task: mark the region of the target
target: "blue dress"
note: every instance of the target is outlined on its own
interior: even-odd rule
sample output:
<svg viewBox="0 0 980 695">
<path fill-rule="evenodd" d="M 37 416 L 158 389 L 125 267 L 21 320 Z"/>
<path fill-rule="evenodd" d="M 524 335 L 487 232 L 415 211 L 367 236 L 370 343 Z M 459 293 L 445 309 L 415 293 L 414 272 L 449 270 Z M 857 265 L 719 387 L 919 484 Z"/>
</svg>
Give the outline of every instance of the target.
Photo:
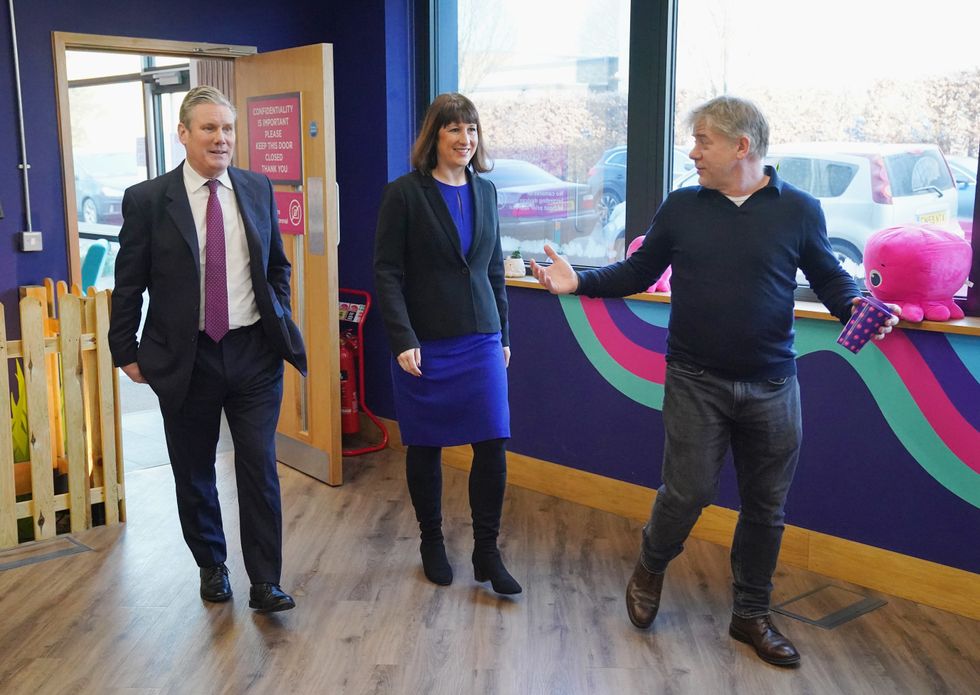
<svg viewBox="0 0 980 695">
<path fill-rule="evenodd" d="M 415 377 L 402 370 L 393 355 L 391 365 L 395 405 L 402 441 L 406 445 L 442 447 L 510 437 L 507 375 L 501 341 L 501 333 L 476 333 L 433 340 L 421 340 L 422 377 Z M 462 253 L 466 257 L 473 239 L 473 202 L 470 184 L 453 186 L 436 181 L 460 235 Z"/>
</svg>

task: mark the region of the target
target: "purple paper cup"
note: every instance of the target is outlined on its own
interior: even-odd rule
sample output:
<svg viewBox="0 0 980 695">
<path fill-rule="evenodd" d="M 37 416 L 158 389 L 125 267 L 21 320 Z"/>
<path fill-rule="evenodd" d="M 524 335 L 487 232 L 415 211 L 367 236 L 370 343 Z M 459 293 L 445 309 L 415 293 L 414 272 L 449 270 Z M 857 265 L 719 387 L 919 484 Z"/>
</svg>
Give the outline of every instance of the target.
<svg viewBox="0 0 980 695">
<path fill-rule="evenodd" d="M 837 339 L 837 343 L 856 354 L 876 334 L 878 330 L 886 321 L 894 316 L 883 302 L 873 297 L 861 297 L 858 309 L 854 312 Z"/>
</svg>

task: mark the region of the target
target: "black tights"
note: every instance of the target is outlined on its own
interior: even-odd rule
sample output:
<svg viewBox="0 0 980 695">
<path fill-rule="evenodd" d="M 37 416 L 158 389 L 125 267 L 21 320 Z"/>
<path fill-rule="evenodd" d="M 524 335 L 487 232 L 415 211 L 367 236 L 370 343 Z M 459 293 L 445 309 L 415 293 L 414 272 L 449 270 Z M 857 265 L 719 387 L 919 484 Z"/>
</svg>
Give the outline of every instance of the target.
<svg viewBox="0 0 980 695">
<path fill-rule="evenodd" d="M 499 529 L 506 482 L 506 439 L 501 438 L 472 443 L 473 457 L 469 480 L 469 496 L 473 525 L 474 544 L 477 551 L 495 549 Z M 442 486 L 441 447 L 408 446 L 406 458 L 406 475 L 410 494 L 420 528 L 422 543 L 435 543 L 443 541 L 441 508 Z"/>
</svg>

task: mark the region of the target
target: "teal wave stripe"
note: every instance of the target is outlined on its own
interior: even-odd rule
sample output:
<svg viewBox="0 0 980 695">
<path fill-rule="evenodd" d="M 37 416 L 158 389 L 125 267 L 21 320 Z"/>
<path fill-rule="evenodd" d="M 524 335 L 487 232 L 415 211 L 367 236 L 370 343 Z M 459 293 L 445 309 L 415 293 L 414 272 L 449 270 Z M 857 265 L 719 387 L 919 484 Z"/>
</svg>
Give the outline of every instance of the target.
<svg viewBox="0 0 980 695">
<path fill-rule="evenodd" d="M 670 315 L 670 305 L 665 303 L 658 303 L 634 300 L 626 300 L 626 305 L 632 312 L 636 316 L 648 324 L 662 328 L 667 328 Z"/>
<path fill-rule="evenodd" d="M 947 334 L 946 338 L 955 353 L 961 362 L 972 375 L 975 381 L 980 382 L 980 341 L 974 336 L 968 336 L 956 334 Z"/>
<path fill-rule="evenodd" d="M 882 352 L 872 343 L 856 355 L 835 343 L 841 327 L 837 323 L 818 321 L 797 322 L 796 348 L 800 357 L 821 351 L 833 352 L 847 361 L 866 385 L 892 431 L 909 453 L 926 472 L 951 492 L 972 505 L 980 509 L 980 477 L 954 454 L 929 423 L 898 373 Z"/>
<path fill-rule="evenodd" d="M 570 328 L 584 354 L 603 378 L 624 395 L 642 405 L 658 410 L 662 410 L 663 400 L 663 386 L 639 377 L 620 366 L 608 353 L 599 341 L 587 319 L 579 297 L 567 296 L 559 296 L 560 304 Z"/>
</svg>

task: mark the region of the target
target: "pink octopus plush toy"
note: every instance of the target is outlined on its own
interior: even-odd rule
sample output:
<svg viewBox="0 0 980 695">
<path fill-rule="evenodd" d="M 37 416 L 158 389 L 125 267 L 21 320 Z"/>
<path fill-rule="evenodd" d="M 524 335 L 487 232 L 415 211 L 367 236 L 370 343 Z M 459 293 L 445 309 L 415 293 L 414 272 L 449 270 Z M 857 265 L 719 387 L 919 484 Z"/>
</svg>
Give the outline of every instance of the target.
<svg viewBox="0 0 980 695">
<path fill-rule="evenodd" d="M 647 293 L 662 292 L 671 292 L 670 279 L 672 271 L 669 265 L 657 281 L 646 290 Z M 635 252 L 642 244 L 645 237 L 639 236 L 634 239 L 630 244 L 626 253 L 627 258 Z"/>
<path fill-rule="evenodd" d="M 865 246 L 864 261 L 866 283 L 872 295 L 883 301 L 899 305 L 901 309 L 901 319 L 917 323 L 923 320 L 940 321 L 963 318 L 965 312 L 953 302 L 953 295 L 962 287 L 968 276 L 972 262 L 972 250 L 970 244 L 960 237 L 944 229 L 927 224 L 897 226 L 881 230 L 871 235 Z"/>
</svg>

